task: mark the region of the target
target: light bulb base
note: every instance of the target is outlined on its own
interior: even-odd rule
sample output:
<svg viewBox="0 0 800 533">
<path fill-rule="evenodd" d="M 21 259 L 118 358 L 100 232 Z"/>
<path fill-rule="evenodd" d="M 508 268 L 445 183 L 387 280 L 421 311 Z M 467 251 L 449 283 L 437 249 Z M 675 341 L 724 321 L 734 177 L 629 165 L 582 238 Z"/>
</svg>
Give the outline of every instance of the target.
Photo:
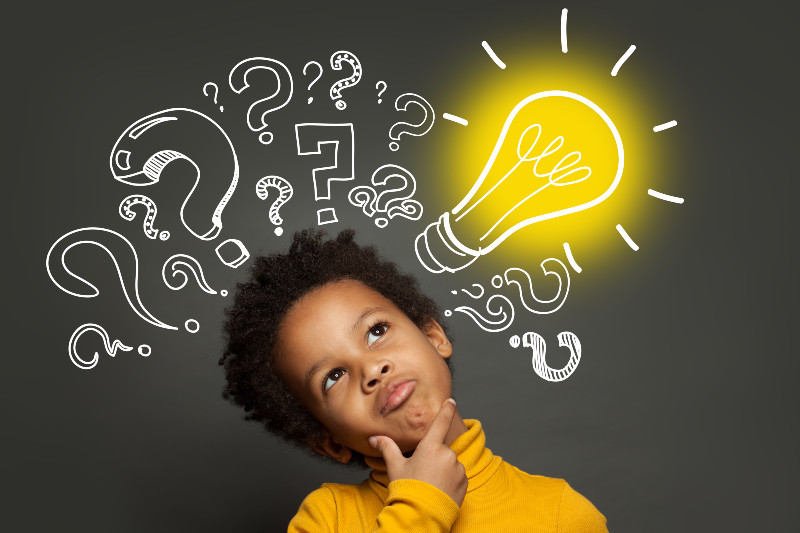
<svg viewBox="0 0 800 533">
<path fill-rule="evenodd" d="M 474 250 L 464 245 L 455 237 L 450 226 L 449 212 L 444 212 L 437 221 L 429 224 L 423 232 L 418 235 L 415 241 L 416 255 L 421 264 L 432 273 L 455 272 L 467 267 L 482 254 L 481 249 Z"/>
</svg>

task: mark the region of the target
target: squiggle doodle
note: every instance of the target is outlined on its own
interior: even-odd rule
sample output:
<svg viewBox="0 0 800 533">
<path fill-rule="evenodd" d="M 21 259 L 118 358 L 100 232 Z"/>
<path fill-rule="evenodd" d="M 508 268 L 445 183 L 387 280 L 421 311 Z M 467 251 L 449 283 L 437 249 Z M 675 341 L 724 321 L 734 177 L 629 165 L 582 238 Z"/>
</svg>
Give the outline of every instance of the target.
<svg viewBox="0 0 800 533">
<path fill-rule="evenodd" d="M 522 346 L 532 349 L 532 366 L 537 375 L 548 381 L 555 382 L 562 381 L 568 378 L 575 370 L 580 362 L 581 354 L 581 345 L 579 340 L 576 335 L 570 332 L 562 332 L 557 335 L 560 347 L 567 347 L 570 351 L 570 358 L 564 367 L 560 369 L 554 369 L 547 365 L 545 357 L 546 351 L 546 342 L 541 336 L 534 332 L 526 332 L 522 338 Z M 509 340 L 510 345 L 514 348 L 520 347 L 520 336 L 514 335 Z"/>
<path fill-rule="evenodd" d="M 247 125 L 253 132 L 260 131 L 267 127 L 266 118 L 268 114 L 281 108 L 288 104 L 293 94 L 293 81 L 289 69 L 281 62 L 272 58 L 254 57 L 243 60 L 234 67 L 229 74 L 229 85 L 235 93 L 240 94 L 250 87 L 247 79 L 249 74 L 254 70 L 266 70 L 275 75 L 277 84 L 274 92 L 265 98 L 260 99 L 251 104 L 247 113 Z M 263 144 L 271 144 L 274 135 L 270 132 L 264 132 L 259 135 L 259 141 Z M 278 101 L 276 106 L 269 102 L 274 99 Z"/>
<path fill-rule="evenodd" d="M 540 265 L 545 275 L 554 275 L 558 279 L 559 287 L 554 297 L 548 300 L 540 299 L 534 294 L 533 285 L 530 276 L 525 270 L 518 268 L 510 268 L 505 271 L 504 278 L 507 286 L 517 285 L 521 303 L 528 311 L 538 314 L 550 314 L 560 309 L 568 295 L 570 284 L 569 272 L 566 267 L 560 260 L 553 258 L 547 258 Z M 545 265 L 553 263 L 556 270 L 548 270 Z M 551 304 L 544 307 L 537 306 L 529 298 L 539 304 Z M 557 270 L 562 271 L 560 275 Z"/>
<path fill-rule="evenodd" d="M 347 106 L 346 102 L 342 99 L 341 91 L 354 86 L 360 81 L 363 72 L 360 62 L 356 56 L 350 52 L 344 50 L 340 50 L 331 55 L 330 60 L 331 67 L 335 70 L 342 70 L 344 62 L 348 63 L 353 69 L 353 74 L 345 78 L 339 80 L 330 87 L 330 98 L 335 101 L 335 107 L 339 110 L 344 110 Z"/>
<path fill-rule="evenodd" d="M 399 216 L 412 220 L 417 220 L 422 216 L 423 206 L 415 200 L 409 199 L 416 193 L 416 182 L 413 175 L 406 169 L 397 165 L 388 164 L 380 167 L 373 173 L 371 180 L 374 187 L 385 186 L 391 178 L 402 180 L 402 186 L 384 190 L 379 194 L 371 186 L 359 186 L 351 190 L 348 196 L 350 203 L 362 209 L 364 213 L 371 217 L 376 211 L 386 213 L 389 219 Z M 382 229 L 388 224 L 387 218 L 380 217 L 375 220 L 375 224 Z M 393 198 L 391 193 L 406 193 Z"/>
<path fill-rule="evenodd" d="M 130 351 L 134 348 L 123 344 L 118 339 L 111 343 L 108 335 L 102 326 L 92 323 L 88 323 L 80 326 L 73 332 L 68 344 L 68 351 L 71 361 L 80 369 L 87 370 L 96 366 L 99 360 L 99 355 L 96 351 L 90 361 L 83 360 L 77 353 L 77 342 L 83 334 L 90 331 L 99 334 L 103 340 L 105 349 L 107 354 L 114 357 L 118 350 L 126 351 Z M 144 344 L 139 346 L 138 353 L 145 357 L 150 356 L 151 350 L 149 345 Z"/>
<path fill-rule="evenodd" d="M 187 269 L 192 274 L 199 287 L 205 292 L 209 294 L 217 294 L 217 292 L 210 287 L 206 280 L 200 263 L 194 258 L 185 254 L 176 254 L 167 259 L 162 268 L 162 279 L 167 287 L 173 290 L 180 290 L 187 284 L 188 280 Z M 183 280 L 179 285 L 172 285 L 167 278 L 167 269 L 172 268 L 172 278 L 182 276 Z M 219 292 L 223 297 L 227 295 L 227 291 L 223 290 Z"/>
<path fill-rule="evenodd" d="M 485 291 L 482 285 L 476 283 L 471 285 L 473 286 L 471 287 L 476 287 L 480 290 L 480 294 L 474 295 L 465 289 L 461 289 L 462 291 L 474 299 L 477 299 L 482 297 Z M 455 295 L 459 292 L 455 290 L 451 291 L 451 293 Z"/>
<path fill-rule="evenodd" d="M 146 214 L 143 223 L 144 232 L 147 237 L 151 239 L 158 238 L 163 241 L 169 239 L 170 235 L 169 231 L 163 231 L 159 232 L 152 227 L 157 213 L 157 208 L 155 202 L 147 196 L 135 194 L 127 197 L 122 201 L 119 207 L 119 213 L 122 218 L 128 221 L 133 221 L 136 215 L 132 208 L 135 205 L 144 205 L 146 208 Z"/>
<path fill-rule="evenodd" d="M 213 240 L 222 228 L 221 216 L 238 183 L 239 173 L 238 158 L 229 137 L 215 121 L 203 114 L 190 109 L 175 108 L 154 113 L 136 121 L 124 131 L 115 144 L 110 156 L 110 168 L 115 179 L 132 186 L 146 186 L 158 183 L 163 171 L 171 162 L 181 159 L 188 161 L 196 170 L 195 182 L 181 206 L 180 215 L 183 225 L 196 237 L 203 240 Z M 211 217 L 212 227 L 204 233 L 194 231 L 184 218 L 185 207 L 200 182 L 202 168 L 212 168 L 221 161 L 225 161 L 229 168 L 230 181 Z M 204 188 L 215 187 L 224 181 L 217 179 L 204 179 Z"/>
<path fill-rule="evenodd" d="M 498 332 L 507 329 L 513 322 L 515 314 L 514 307 L 510 300 L 504 296 L 499 294 L 495 294 L 486 301 L 486 310 L 492 317 L 499 317 L 496 321 L 483 316 L 476 310 L 466 306 L 455 307 L 455 311 L 464 313 L 472 319 L 483 330 L 489 332 Z M 497 310 L 492 310 L 493 304 L 497 299 L 501 302 Z M 446 309 L 445 316 L 451 316 L 452 312 Z M 503 303 L 508 307 L 510 312 L 506 313 Z"/>
<path fill-rule="evenodd" d="M 278 192 L 278 198 L 274 200 L 269 209 L 269 217 L 271 222 L 277 226 L 274 231 L 277 236 L 282 235 L 283 230 L 280 226 L 282 220 L 279 214 L 279 209 L 293 196 L 293 189 L 290 183 L 280 176 L 267 176 L 260 179 L 256 185 L 256 194 L 262 200 L 268 199 L 268 188 L 275 188 Z"/>
<path fill-rule="evenodd" d="M 73 247 L 84 244 L 93 244 L 103 249 L 113 260 L 124 295 L 132 309 L 143 319 L 153 325 L 166 329 L 177 330 L 178 328 L 164 323 L 153 316 L 144 306 L 140 299 L 138 292 L 139 273 L 138 268 L 138 257 L 132 244 L 122 235 L 109 229 L 97 227 L 87 227 L 74 230 L 65 234 L 54 243 L 49 250 L 46 259 L 46 264 L 49 277 L 57 287 L 71 295 L 84 298 L 90 298 L 98 295 L 99 291 L 93 284 L 69 270 L 65 262 L 66 255 Z M 131 301 L 130 293 L 135 295 L 135 303 Z M 121 266 L 117 257 L 124 259 Z M 129 274 L 123 275 L 123 269 Z M 116 250 L 116 255 L 111 250 Z"/>
<path fill-rule="evenodd" d="M 319 72 L 317 76 L 308 84 L 307 88 L 310 92 L 312 86 L 316 83 L 322 75 L 323 71 L 323 67 L 319 63 L 315 61 L 310 61 L 303 67 L 303 75 L 307 75 L 306 70 L 311 65 L 315 65 L 319 68 Z M 307 103 L 310 104 L 313 102 L 313 97 L 309 96 Z"/>
<path fill-rule="evenodd" d="M 417 136 L 425 135 L 432 127 L 435 121 L 435 113 L 433 108 L 427 100 L 417 94 L 411 93 L 406 93 L 399 96 L 395 102 L 395 107 L 397 111 L 408 111 L 410 104 L 415 104 L 423 110 L 424 114 L 422 120 L 417 124 L 413 124 L 406 122 L 397 122 L 390 128 L 389 137 L 395 141 L 399 141 L 402 134 Z M 390 149 L 396 152 L 399 148 L 399 142 L 391 142 Z"/>
</svg>

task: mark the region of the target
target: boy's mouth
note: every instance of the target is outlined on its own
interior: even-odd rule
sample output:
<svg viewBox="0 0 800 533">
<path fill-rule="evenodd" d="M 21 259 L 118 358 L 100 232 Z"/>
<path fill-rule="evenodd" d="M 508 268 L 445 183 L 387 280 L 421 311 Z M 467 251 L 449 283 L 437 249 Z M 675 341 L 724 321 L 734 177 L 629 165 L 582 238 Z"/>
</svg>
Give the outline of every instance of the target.
<svg viewBox="0 0 800 533">
<path fill-rule="evenodd" d="M 380 398 L 380 414 L 385 416 L 390 412 L 394 410 L 404 403 L 413 392 L 416 386 L 416 381 L 408 379 L 399 379 L 388 384 L 381 393 Z"/>
</svg>

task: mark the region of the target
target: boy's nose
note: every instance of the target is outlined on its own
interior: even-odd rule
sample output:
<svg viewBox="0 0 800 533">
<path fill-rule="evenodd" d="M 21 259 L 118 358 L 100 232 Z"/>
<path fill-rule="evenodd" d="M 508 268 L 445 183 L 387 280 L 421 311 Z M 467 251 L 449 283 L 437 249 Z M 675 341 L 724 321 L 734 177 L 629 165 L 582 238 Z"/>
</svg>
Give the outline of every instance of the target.
<svg viewBox="0 0 800 533">
<path fill-rule="evenodd" d="M 383 360 L 381 361 L 369 362 L 364 370 L 363 379 L 363 384 L 365 391 L 371 391 L 389 375 L 392 369 L 392 365 L 389 361 Z"/>
</svg>

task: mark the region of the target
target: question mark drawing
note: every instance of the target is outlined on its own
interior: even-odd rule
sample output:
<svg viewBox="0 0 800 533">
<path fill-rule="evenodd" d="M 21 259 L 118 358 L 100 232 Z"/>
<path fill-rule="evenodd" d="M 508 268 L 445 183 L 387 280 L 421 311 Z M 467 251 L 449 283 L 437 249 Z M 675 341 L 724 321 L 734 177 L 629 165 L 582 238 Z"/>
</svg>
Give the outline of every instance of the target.
<svg viewBox="0 0 800 533">
<path fill-rule="evenodd" d="M 279 226 L 283 223 L 278 210 L 293 196 L 293 188 L 289 182 L 280 176 L 267 176 L 260 179 L 256 185 L 256 194 L 262 200 L 268 199 L 268 188 L 272 187 L 278 191 L 278 198 L 274 200 L 269 209 L 269 217 L 271 222 L 277 226 L 274 231 L 277 236 L 282 235 L 283 229 Z"/>
<path fill-rule="evenodd" d="M 322 75 L 323 71 L 323 67 L 319 63 L 315 61 L 310 61 L 303 67 L 303 75 L 307 75 L 306 70 L 311 65 L 315 65 L 319 68 L 319 72 L 317 76 L 308 84 L 307 88 L 310 92 L 312 86 L 316 83 Z M 311 104 L 313 100 L 313 96 L 309 96 L 307 103 Z"/>
<path fill-rule="evenodd" d="M 501 294 L 495 294 L 488 299 L 485 305 L 486 311 L 490 317 L 485 317 L 476 310 L 467 306 L 460 306 L 454 309 L 456 312 L 460 312 L 468 316 L 483 330 L 489 332 L 497 332 L 505 330 L 513 323 L 515 314 L 514 307 L 511 301 Z M 478 299 L 484 295 L 484 288 L 479 284 L 472 284 L 473 287 L 477 286 L 480 290 L 480 294 L 474 295 L 466 290 L 462 290 L 473 299 Z M 453 311 L 446 310 L 444 315 L 448 317 L 452 316 Z M 500 302 L 496 310 L 493 307 L 493 302 Z M 494 321 L 491 317 L 498 317 Z M 505 312 L 507 308 L 510 312 Z"/>
<path fill-rule="evenodd" d="M 382 103 L 381 95 L 386 91 L 387 87 L 387 86 L 386 82 L 381 80 L 376 83 L 376 89 L 378 89 L 379 90 L 378 95 L 378 104 Z M 383 85 L 382 89 L 381 85 Z"/>
<path fill-rule="evenodd" d="M 555 276 L 558 281 L 558 289 L 553 297 L 547 300 L 538 298 L 534 293 L 533 284 L 530 276 L 525 270 L 518 268 L 509 268 L 504 273 L 505 282 L 507 286 L 516 285 L 520 296 L 521 303 L 528 311 L 538 314 L 550 314 L 556 312 L 565 302 L 569 292 L 570 282 L 569 272 L 566 267 L 560 260 L 553 258 L 547 258 L 539 264 L 546 276 Z M 548 270 L 547 265 L 550 265 L 553 270 Z"/>
<path fill-rule="evenodd" d="M 371 217 L 376 212 L 386 213 L 389 219 L 399 216 L 412 220 L 417 220 L 422 216 L 423 207 L 418 201 L 409 199 L 416 193 L 416 182 L 413 175 L 406 169 L 397 165 L 387 164 L 377 168 L 372 175 L 371 182 L 375 188 L 368 186 L 359 186 L 351 190 L 348 196 L 350 203 L 362 209 L 364 213 Z M 403 185 L 393 188 L 388 188 L 379 194 L 376 192 L 379 187 L 386 186 L 390 179 Z M 380 217 L 375 220 L 375 224 L 380 228 L 384 228 L 388 223 L 388 218 Z"/>
<path fill-rule="evenodd" d="M 330 98 L 335 101 L 335 107 L 339 110 L 344 110 L 347 106 L 346 102 L 342 99 L 341 91 L 354 86 L 359 83 L 363 73 L 360 61 L 355 55 L 348 51 L 340 50 L 331 55 L 330 60 L 331 67 L 335 70 L 342 70 L 345 62 L 349 64 L 353 70 L 353 74 L 339 80 L 330 87 Z"/>
<path fill-rule="evenodd" d="M 273 93 L 252 103 L 248 109 L 247 116 L 248 127 L 255 132 L 260 131 L 267 127 L 266 116 L 270 113 L 279 109 L 288 104 L 292 97 L 293 91 L 293 81 L 289 69 L 281 62 L 272 58 L 254 57 L 239 62 L 229 73 L 229 85 L 235 93 L 240 94 L 250 87 L 248 77 L 254 70 L 266 70 L 275 76 L 276 87 Z M 259 141 L 266 145 L 272 142 L 274 135 L 266 130 L 259 135 Z M 278 103 L 273 104 L 273 100 Z"/>
<path fill-rule="evenodd" d="M 47 253 L 46 264 L 48 275 L 57 287 L 71 295 L 83 298 L 91 298 L 99 295 L 99 290 L 91 283 L 69 270 L 65 262 L 67 253 L 74 247 L 86 244 L 96 245 L 103 249 L 112 259 L 126 299 L 131 308 L 146 322 L 164 329 L 177 330 L 178 328 L 167 324 L 154 317 L 144 306 L 138 293 L 139 273 L 138 257 L 132 244 L 123 236 L 115 231 L 99 227 L 85 227 L 66 233 L 53 243 Z M 132 301 L 131 295 L 136 298 Z"/>
<path fill-rule="evenodd" d="M 102 326 L 92 323 L 87 323 L 78 327 L 71 336 L 68 346 L 68 351 L 70 359 L 77 367 L 83 370 L 87 370 L 96 366 L 99 360 L 99 354 L 95 352 L 92 359 L 88 361 L 80 357 L 77 351 L 77 343 L 80 337 L 89 331 L 98 334 L 103 341 L 105 351 L 109 356 L 114 357 L 118 350 L 126 351 L 130 351 L 134 348 L 123 344 L 120 340 L 115 340 L 112 344 L 108 334 Z M 138 353 L 145 357 L 150 356 L 151 350 L 149 345 L 143 344 L 138 347 Z"/>
<path fill-rule="evenodd" d="M 545 340 L 535 332 L 526 332 L 522 338 L 522 346 L 532 349 L 532 366 L 537 375 L 550 382 L 558 382 L 567 379 L 575 370 L 580 362 L 581 354 L 581 345 L 577 336 L 570 332 L 562 332 L 557 335 L 560 347 L 568 347 L 571 356 L 565 366 L 560 369 L 551 368 L 547 363 L 545 358 L 546 350 Z M 520 336 L 514 335 L 509 340 L 510 345 L 514 348 L 520 347 Z"/>
<path fill-rule="evenodd" d="M 399 148 L 399 141 L 402 134 L 417 136 L 425 135 L 433 126 L 435 119 L 435 114 L 433 108 L 427 100 L 420 96 L 413 93 L 405 93 L 397 97 L 395 104 L 396 111 L 408 111 L 409 106 L 414 104 L 423 110 L 424 114 L 423 118 L 418 124 L 413 124 L 406 122 L 397 122 L 390 128 L 389 137 L 395 141 L 390 143 L 390 149 L 396 152 Z"/>
<path fill-rule="evenodd" d="M 146 214 L 144 218 L 143 225 L 145 235 L 151 239 L 159 238 L 163 241 L 169 239 L 170 235 L 169 231 L 163 231 L 159 232 L 152 227 L 157 213 L 157 208 L 155 202 L 147 196 L 135 194 L 127 196 L 120 204 L 119 209 L 119 213 L 122 218 L 128 221 L 133 221 L 136 215 L 132 208 L 135 205 L 144 205 L 146 209 Z"/>
<path fill-rule="evenodd" d="M 218 104 L 217 100 L 219 89 L 216 84 L 212 82 L 209 82 L 204 85 L 203 90 L 203 94 L 206 96 L 210 96 L 207 91 L 208 87 L 210 86 L 214 88 L 213 103 Z M 224 107 L 220 105 L 219 110 L 224 113 Z"/>
<path fill-rule="evenodd" d="M 235 190 L 239 177 L 239 165 L 236 153 L 229 137 L 215 121 L 200 112 L 183 108 L 174 108 L 155 113 L 138 120 L 126 129 L 115 143 L 110 155 L 110 165 L 113 177 L 123 183 L 134 186 L 148 186 L 158 183 L 165 168 L 178 159 L 187 161 L 195 168 L 195 182 L 181 206 L 180 217 L 185 228 L 197 238 L 204 240 L 213 240 L 222 228 L 222 212 Z M 196 231 L 185 221 L 185 207 L 201 181 L 201 169 L 207 169 L 203 175 L 212 174 L 209 178 L 202 179 L 206 197 L 216 189 L 227 186 L 211 217 L 211 228 L 203 232 Z M 218 178 L 220 173 L 228 177 L 228 181 Z"/>
<path fill-rule="evenodd" d="M 193 257 L 185 254 L 175 254 L 166 260 L 162 268 L 162 279 L 166 286 L 172 290 L 179 290 L 186 286 L 189 277 L 187 272 L 192 274 L 197 284 L 202 290 L 208 294 L 217 294 L 217 291 L 211 288 L 205 279 L 202 267 L 198 261 Z M 171 269 L 172 278 L 182 277 L 182 281 L 176 285 L 171 284 L 167 276 L 167 271 Z M 227 290 L 221 290 L 220 295 L 224 297 L 228 295 Z"/>
</svg>

